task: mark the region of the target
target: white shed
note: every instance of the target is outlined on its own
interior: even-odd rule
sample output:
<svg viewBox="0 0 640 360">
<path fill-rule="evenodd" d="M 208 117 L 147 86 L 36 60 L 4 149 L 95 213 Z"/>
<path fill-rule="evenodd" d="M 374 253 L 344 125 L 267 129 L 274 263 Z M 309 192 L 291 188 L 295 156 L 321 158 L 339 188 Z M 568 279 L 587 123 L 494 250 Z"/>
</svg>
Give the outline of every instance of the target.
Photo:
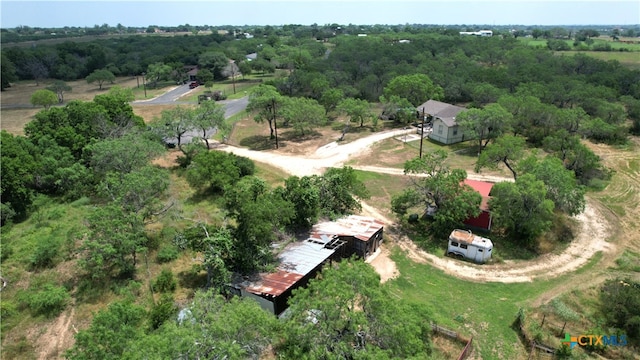
<svg viewBox="0 0 640 360">
<path fill-rule="evenodd" d="M 493 245 L 490 239 L 475 235 L 470 231 L 466 230 L 454 229 L 449 237 L 447 252 L 448 255 L 471 260 L 477 263 L 484 263 L 491 259 Z"/>
</svg>

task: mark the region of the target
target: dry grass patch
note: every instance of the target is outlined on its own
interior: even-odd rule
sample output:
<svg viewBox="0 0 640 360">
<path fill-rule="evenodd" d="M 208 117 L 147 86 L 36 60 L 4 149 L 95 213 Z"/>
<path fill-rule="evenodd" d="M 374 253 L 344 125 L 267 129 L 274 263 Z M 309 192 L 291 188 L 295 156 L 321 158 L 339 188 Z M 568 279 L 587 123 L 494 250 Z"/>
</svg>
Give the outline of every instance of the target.
<svg viewBox="0 0 640 360">
<path fill-rule="evenodd" d="M 4 109 L 0 111 L 0 129 L 6 131 L 15 135 L 24 135 L 24 126 L 31 121 L 38 112 L 42 110 L 42 108 L 33 108 L 29 109 Z"/>
</svg>

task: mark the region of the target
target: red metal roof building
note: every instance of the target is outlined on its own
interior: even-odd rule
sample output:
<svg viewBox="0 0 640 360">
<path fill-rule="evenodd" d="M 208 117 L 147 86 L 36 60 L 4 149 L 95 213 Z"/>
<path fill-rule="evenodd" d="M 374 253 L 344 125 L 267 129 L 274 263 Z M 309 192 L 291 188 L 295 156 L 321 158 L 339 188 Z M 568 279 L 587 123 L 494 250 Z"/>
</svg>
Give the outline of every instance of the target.
<svg viewBox="0 0 640 360">
<path fill-rule="evenodd" d="M 476 191 L 479 192 L 482 197 L 482 201 L 480 206 L 481 212 L 478 216 L 474 218 L 470 218 L 464 221 L 465 224 L 471 227 L 482 229 L 489 231 L 491 228 L 491 224 L 492 220 L 488 205 L 488 201 L 490 197 L 490 193 L 494 183 L 487 182 L 475 180 L 465 179 L 464 183 L 472 188 Z"/>
</svg>

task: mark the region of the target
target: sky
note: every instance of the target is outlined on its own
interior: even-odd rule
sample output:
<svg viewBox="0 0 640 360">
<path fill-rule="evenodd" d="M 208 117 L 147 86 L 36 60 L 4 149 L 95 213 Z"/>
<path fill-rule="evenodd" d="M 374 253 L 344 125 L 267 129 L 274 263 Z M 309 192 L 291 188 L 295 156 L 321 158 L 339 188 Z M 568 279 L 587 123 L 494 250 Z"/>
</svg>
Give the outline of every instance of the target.
<svg viewBox="0 0 640 360">
<path fill-rule="evenodd" d="M 119 1 L 98 0 L 90 1 L 40 1 L 0 0 L 0 28 L 10 28 L 21 26 L 40 27 L 89 26 L 107 24 L 114 27 L 119 23 L 125 26 L 144 27 L 149 25 L 174 26 L 186 24 L 218 26 L 227 25 L 280 25 L 293 24 L 310 25 L 315 23 L 321 25 L 335 23 L 342 25 L 405 24 L 472 25 L 631 25 L 640 24 L 640 0 L 447 0 L 343 0 L 297 0 L 279 1 L 257 0 L 237 0 L 165 1 L 161 0 Z"/>
</svg>

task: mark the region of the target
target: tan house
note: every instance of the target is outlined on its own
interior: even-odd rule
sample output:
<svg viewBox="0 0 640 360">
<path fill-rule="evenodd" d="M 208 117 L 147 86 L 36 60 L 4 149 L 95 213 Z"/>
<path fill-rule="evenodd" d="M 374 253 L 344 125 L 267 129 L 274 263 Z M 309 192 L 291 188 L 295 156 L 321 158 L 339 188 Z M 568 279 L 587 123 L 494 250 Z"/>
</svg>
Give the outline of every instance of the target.
<svg viewBox="0 0 640 360">
<path fill-rule="evenodd" d="M 457 115 L 461 112 L 466 110 L 466 108 L 434 100 L 430 100 L 417 107 L 417 111 L 425 116 L 427 122 L 432 123 L 432 132 L 427 136 L 431 139 L 444 144 L 451 144 L 461 142 L 465 140 L 465 137 L 455 120 Z"/>
</svg>

